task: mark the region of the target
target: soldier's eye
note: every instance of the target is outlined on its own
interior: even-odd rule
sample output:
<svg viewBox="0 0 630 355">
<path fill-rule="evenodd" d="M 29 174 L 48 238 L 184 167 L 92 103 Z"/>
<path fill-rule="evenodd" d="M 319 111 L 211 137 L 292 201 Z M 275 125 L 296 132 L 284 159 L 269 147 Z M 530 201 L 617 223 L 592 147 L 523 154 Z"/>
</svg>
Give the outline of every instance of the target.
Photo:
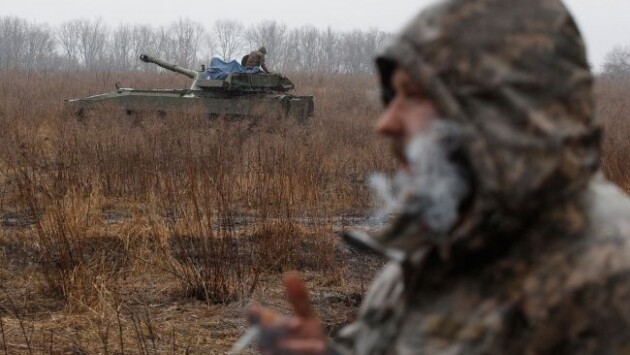
<svg viewBox="0 0 630 355">
<path fill-rule="evenodd" d="M 390 104 L 396 96 L 396 92 L 390 87 L 389 87 L 382 89 L 382 99 L 385 105 L 386 106 Z"/>
</svg>

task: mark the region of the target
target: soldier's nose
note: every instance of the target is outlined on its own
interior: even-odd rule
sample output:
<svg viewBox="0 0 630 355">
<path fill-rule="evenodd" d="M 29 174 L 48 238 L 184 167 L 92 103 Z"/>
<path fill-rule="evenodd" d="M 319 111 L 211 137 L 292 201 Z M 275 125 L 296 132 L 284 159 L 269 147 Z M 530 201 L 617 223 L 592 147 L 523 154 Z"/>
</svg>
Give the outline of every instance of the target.
<svg viewBox="0 0 630 355">
<path fill-rule="evenodd" d="M 390 136 L 402 134 L 402 122 L 399 116 L 399 111 L 396 104 L 395 100 L 389 104 L 385 110 L 380 116 L 376 123 L 375 127 L 375 131 L 379 134 Z"/>
</svg>

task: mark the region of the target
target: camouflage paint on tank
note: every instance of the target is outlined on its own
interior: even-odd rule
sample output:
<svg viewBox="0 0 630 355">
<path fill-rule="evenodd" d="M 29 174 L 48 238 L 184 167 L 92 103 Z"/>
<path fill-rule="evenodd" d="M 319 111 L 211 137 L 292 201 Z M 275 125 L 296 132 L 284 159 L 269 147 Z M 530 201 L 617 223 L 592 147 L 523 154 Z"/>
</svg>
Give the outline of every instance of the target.
<svg viewBox="0 0 630 355">
<path fill-rule="evenodd" d="M 115 103 L 120 105 L 121 109 L 129 113 L 140 112 L 180 112 L 187 111 L 191 107 L 200 107 L 208 114 L 214 116 L 260 116 L 287 117 L 303 122 L 314 114 L 314 100 L 312 96 L 301 96 L 289 94 L 290 90 L 294 89 L 294 84 L 285 76 L 278 74 L 249 74 L 243 73 L 231 74 L 224 80 L 210 80 L 204 77 L 202 72 L 198 72 L 145 55 L 140 55 L 141 60 L 158 65 L 168 70 L 190 77 L 193 81 L 190 89 L 143 89 L 121 88 L 109 93 L 100 94 L 78 99 L 67 100 L 69 104 L 79 112 L 83 113 L 87 110 L 97 110 L 106 104 Z"/>
</svg>

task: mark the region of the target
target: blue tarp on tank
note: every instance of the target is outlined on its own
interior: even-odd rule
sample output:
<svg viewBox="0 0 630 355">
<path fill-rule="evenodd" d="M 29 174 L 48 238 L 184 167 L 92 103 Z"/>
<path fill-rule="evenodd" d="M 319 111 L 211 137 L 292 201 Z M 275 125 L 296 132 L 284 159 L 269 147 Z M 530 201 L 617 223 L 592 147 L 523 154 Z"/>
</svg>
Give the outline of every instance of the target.
<svg viewBox="0 0 630 355">
<path fill-rule="evenodd" d="M 216 57 L 211 59 L 209 68 L 206 72 L 207 78 L 213 80 L 224 80 L 229 74 L 236 73 L 251 73 L 253 74 L 262 73 L 265 71 L 260 67 L 255 67 L 248 69 L 243 66 L 235 60 L 228 62 L 224 61 Z"/>
</svg>

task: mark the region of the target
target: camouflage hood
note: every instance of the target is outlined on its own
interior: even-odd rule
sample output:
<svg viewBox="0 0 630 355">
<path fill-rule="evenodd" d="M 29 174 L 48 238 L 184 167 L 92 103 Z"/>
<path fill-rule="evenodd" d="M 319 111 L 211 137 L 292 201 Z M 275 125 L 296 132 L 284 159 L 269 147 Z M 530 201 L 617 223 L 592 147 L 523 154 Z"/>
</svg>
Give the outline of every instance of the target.
<svg viewBox="0 0 630 355">
<path fill-rule="evenodd" d="M 585 188 L 598 166 L 599 130 L 593 118 L 592 76 L 587 63 L 583 41 L 571 15 L 560 0 L 445 0 L 425 10 L 407 26 L 376 61 L 381 76 L 385 104 L 394 96 L 389 81 L 394 68 L 401 66 L 411 74 L 437 104 L 444 118 L 456 122 L 463 131 L 465 152 L 474 176 L 474 194 L 471 207 L 462 222 L 448 237 L 448 244 L 464 244 L 467 249 L 482 247 L 490 234 L 501 235 L 522 229 L 550 206 L 575 197 Z"/>
</svg>

